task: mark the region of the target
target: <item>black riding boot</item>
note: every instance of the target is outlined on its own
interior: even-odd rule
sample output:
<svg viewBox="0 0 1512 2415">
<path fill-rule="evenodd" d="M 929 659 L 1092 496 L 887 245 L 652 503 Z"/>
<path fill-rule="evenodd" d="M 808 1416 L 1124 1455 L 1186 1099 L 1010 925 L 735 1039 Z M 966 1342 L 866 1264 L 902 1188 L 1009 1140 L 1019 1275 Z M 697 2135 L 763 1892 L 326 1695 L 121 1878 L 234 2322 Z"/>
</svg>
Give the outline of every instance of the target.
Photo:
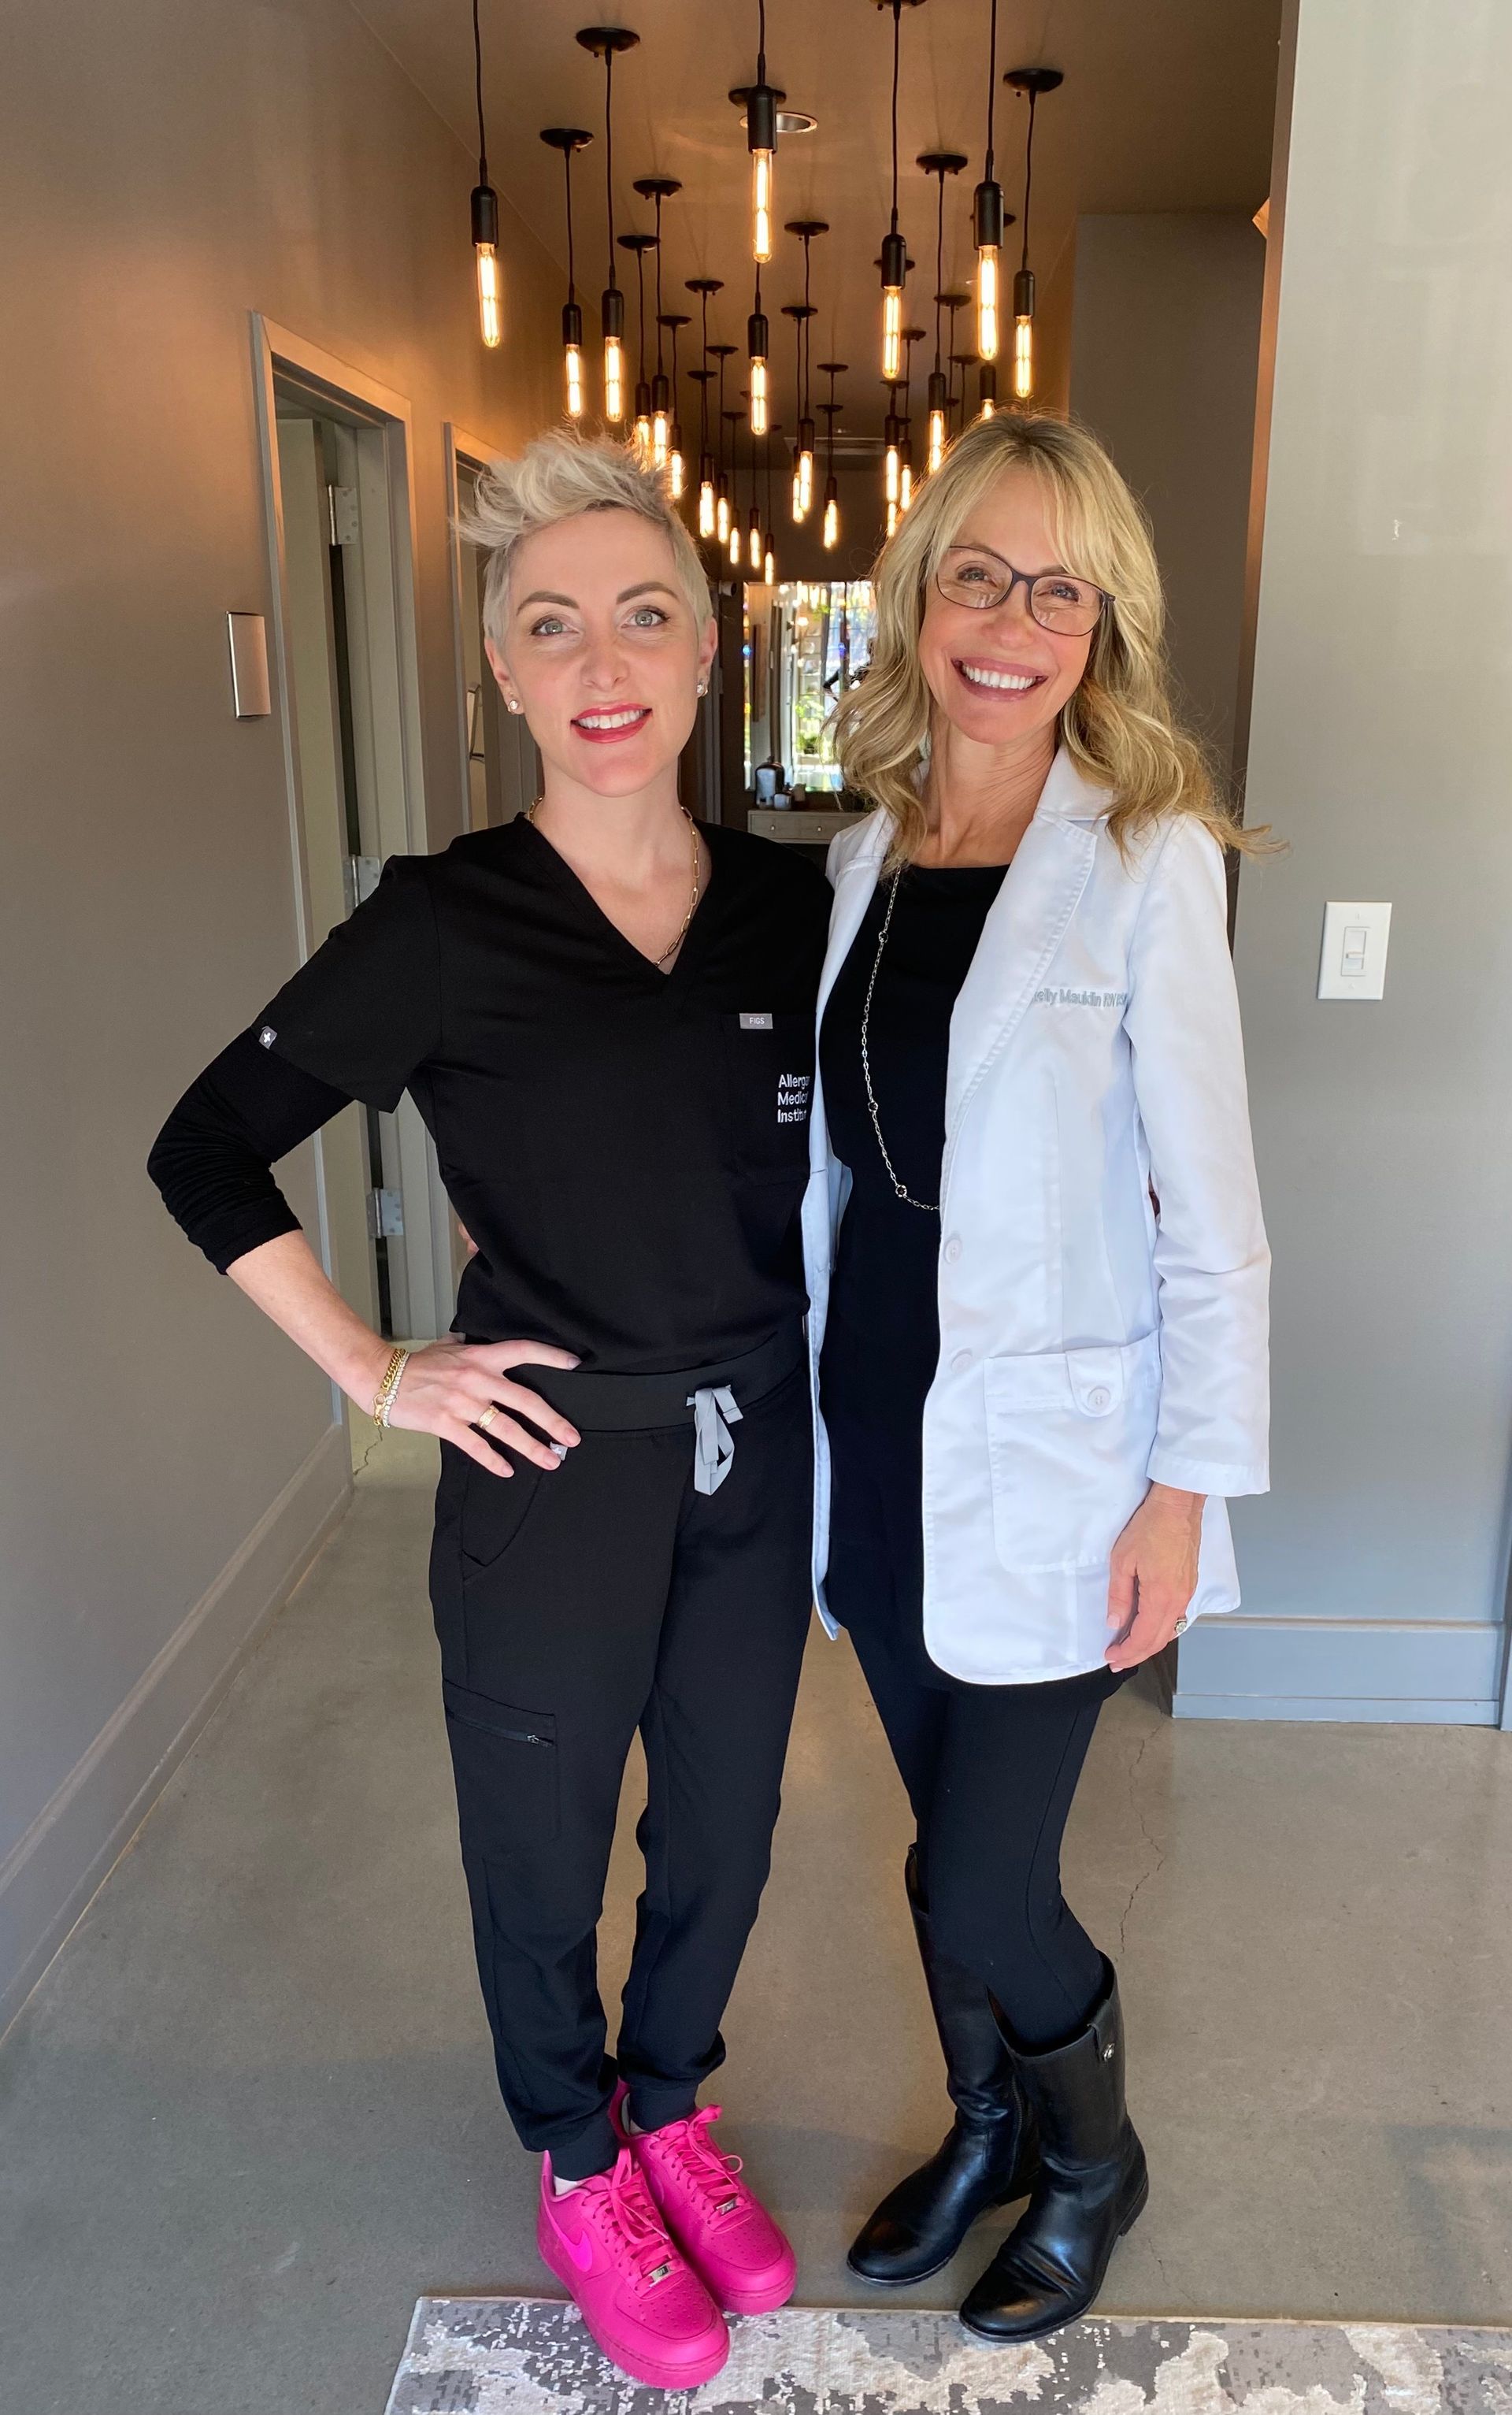
<svg viewBox="0 0 1512 2415">
<path fill-rule="evenodd" d="M 1058 2329 L 1086 2312 L 1100 2289 L 1116 2242 L 1142 2212 L 1149 2191 L 1145 2154 L 1125 2109 L 1124 2042 L 1115 1975 L 1108 1964 L 1106 1987 L 1085 2030 L 1066 2046 L 1036 2055 L 1014 2051 L 1015 2066 L 1038 2124 L 1040 2172 L 1025 2212 L 960 2310 L 967 2329 L 995 2344 L 1028 2339 Z"/>
<path fill-rule="evenodd" d="M 906 1883 L 931 2002 L 947 2066 L 949 2092 L 957 2109 L 953 2126 L 936 2153 L 892 2190 L 877 2207 L 850 2248 L 850 2269 L 873 2283 L 894 2286 L 921 2281 L 942 2268 L 955 2255 L 971 2226 L 985 2210 L 1027 2193 L 1036 2171 L 1032 2131 L 1014 2076 L 1013 2058 L 1004 2044 L 988 1990 L 961 1967 L 936 1955 L 919 1880 L 916 1849 L 910 1849 L 906 1865 Z"/>
</svg>

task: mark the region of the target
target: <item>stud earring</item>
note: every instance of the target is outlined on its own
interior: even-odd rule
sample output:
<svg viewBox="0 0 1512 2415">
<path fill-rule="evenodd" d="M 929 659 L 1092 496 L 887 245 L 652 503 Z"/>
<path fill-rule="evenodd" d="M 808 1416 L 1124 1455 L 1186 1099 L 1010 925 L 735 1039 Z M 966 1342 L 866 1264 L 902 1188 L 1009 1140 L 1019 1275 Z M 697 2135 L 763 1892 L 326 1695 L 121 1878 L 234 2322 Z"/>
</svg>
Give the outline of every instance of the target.
<svg viewBox="0 0 1512 2415">
<path fill-rule="evenodd" d="M 696 687 L 696 694 L 699 698 L 704 698 L 709 692 L 708 681 L 700 681 Z"/>
<path fill-rule="evenodd" d="M 507 710 L 512 713 L 519 713 L 522 709 L 520 702 L 513 698 L 506 698 L 505 701 Z"/>
</svg>

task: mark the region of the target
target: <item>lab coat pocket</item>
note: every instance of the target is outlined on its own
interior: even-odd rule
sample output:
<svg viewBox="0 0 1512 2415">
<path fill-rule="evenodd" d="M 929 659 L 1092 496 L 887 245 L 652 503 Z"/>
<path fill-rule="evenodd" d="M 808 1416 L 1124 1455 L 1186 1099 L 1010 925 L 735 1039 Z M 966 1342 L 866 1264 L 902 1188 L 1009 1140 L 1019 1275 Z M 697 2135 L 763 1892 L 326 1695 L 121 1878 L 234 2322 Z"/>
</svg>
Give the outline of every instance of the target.
<svg viewBox="0 0 1512 2415">
<path fill-rule="evenodd" d="M 1132 1343 L 987 1358 L 985 1386 L 995 1543 L 999 1560 L 1008 1570 L 1024 1574 L 1093 1568 L 1105 1564 L 1117 1536 L 1144 1495 L 1160 1401 L 1160 1337 L 1155 1332 Z"/>
</svg>

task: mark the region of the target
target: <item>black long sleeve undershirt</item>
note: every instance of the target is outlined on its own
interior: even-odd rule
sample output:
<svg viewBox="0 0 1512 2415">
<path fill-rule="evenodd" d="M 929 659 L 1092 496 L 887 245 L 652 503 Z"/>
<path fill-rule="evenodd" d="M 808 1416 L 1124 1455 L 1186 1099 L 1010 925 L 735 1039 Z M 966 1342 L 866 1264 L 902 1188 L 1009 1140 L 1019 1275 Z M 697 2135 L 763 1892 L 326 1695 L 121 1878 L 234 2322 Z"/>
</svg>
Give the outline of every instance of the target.
<svg viewBox="0 0 1512 2415">
<path fill-rule="evenodd" d="M 329 1121 L 349 1103 L 348 1094 L 304 1072 L 260 1042 L 256 1026 L 238 1036 L 187 1089 L 166 1121 L 149 1155 L 148 1171 L 172 1216 L 222 1274 L 247 1251 L 301 1226 L 271 1175 L 272 1165 Z"/>
</svg>

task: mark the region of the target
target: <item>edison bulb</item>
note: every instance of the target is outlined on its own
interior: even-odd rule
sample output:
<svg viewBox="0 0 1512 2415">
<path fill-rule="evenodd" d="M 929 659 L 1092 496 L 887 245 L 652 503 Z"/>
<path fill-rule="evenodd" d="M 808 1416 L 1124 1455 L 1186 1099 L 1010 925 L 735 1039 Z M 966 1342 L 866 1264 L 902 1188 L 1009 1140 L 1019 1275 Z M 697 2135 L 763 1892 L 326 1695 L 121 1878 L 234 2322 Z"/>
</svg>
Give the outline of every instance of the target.
<svg viewBox="0 0 1512 2415">
<path fill-rule="evenodd" d="M 685 467 L 683 454 L 680 448 L 673 448 L 668 456 L 669 491 L 673 500 L 680 501 L 685 490 Z"/>
<path fill-rule="evenodd" d="M 475 245 L 482 341 L 488 349 L 498 348 L 502 339 L 502 289 L 499 262 L 492 243 L 484 242 Z"/>
<path fill-rule="evenodd" d="M 623 351 L 621 339 L 614 335 L 605 338 L 604 357 L 605 419 L 617 423 L 623 419 Z"/>
<path fill-rule="evenodd" d="M 712 481 L 705 478 L 700 485 L 698 500 L 698 532 L 701 538 L 708 539 L 715 535 L 716 524 L 715 492 Z"/>
<path fill-rule="evenodd" d="M 996 246 L 982 246 L 978 253 L 977 320 L 977 352 L 981 359 L 989 361 L 996 359 L 999 340 L 998 302 L 998 253 Z"/>
<path fill-rule="evenodd" d="M 928 469 L 932 472 L 938 469 L 942 460 L 946 439 L 945 421 L 945 412 L 936 409 L 930 412 L 929 418 L 928 440 Z"/>
<path fill-rule="evenodd" d="M 740 568 L 742 557 L 740 528 L 732 521 L 729 528 L 728 538 L 728 558 L 732 568 Z"/>
<path fill-rule="evenodd" d="M 775 563 L 773 550 L 769 545 L 764 552 L 763 572 L 764 583 L 771 587 L 775 582 Z"/>
<path fill-rule="evenodd" d="M 667 413 L 662 411 L 652 412 L 650 431 L 651 456 L 653 466 L 659 469 L 667 466 L 669 446 L 669 421 Z"/>
<path fill-rule="evenodd" d="M 1033 322 L 1031 317 L 1022 314 L 1014 322 L 1013 364 L 1013 393 L 1018 399 L 1026 399 L 1033 395 Z"/>
<path fill-rule="evenodd" d="M 899 496 L 901 451 L 895 442 L 888 445 L 885 457 L 884 492 L 886 500 L 890 506 L 896 504 Z"/>
<path fill-rule="evenodd" d="M 728 542 L 731 532 L 731 518 L 729 502 L 726 495 L 721 492 L 717 497 L 715 511 L 715 532 L 717 541 L 722 548 Z"/>
<path fill-rule="evenodd" d="M 760 570 L 763 562 L 763 539 L 756 510 L 753 507 L 748 533 L 748 553 L 750 567 L 754 570 Z"/>
<path fill-rule="evenodd" d="M 812 504 L 813 495 L 814 457 L 811 449 L 805 448 L 798 455 L 797 476 L 801 508 L 794 514 L 800 519 L 805 518 Z"/>
<path fill-rule="evenodd" d="M 753 435 L 763 436 L 769 431 L 769 409 L 767 366 L 765 359 L 758 356 L 750 360 L 750 425 Z"/>
<path fill-rule="evenodd" d="M 565 412 L 570 417 L 576 419 L 582 415 L 585 401 L 583 377 L 583 365 L 581 348 L 576 344 L 569 344 L 564 349 L 563 364 L 564 368 Z"/>
<path fill-rule="evenodd" d="M 753 258 L 757 264 L 766 264 L 771 259 L 771 239 L 773 176 L 773 155 L 771 150 L 759 148 L 752 151 L 752 205 Z"/>
<path fill-rule="evenodd" d="M 898 522 L 899 513 L 898 504 L 895 499 L 889 499 L 887 505 L 886 532 L 889 539 L 894 534 Z"/>
<path fill-rule="evenodd" d="M 906 513 L 910 508 L 913 498 L 913 475 L 911 464 L 906 461 L 902 465 L 900 472 L 898 502 L 900 513 Z"/>
<path fill-rule="evenodd" d="M 881 374 L 885 381 L 893 382 L 900 377 L 903 308 L 902 288 L 890 286 L 883 290 L 883 317 Z"/>
<path fill-rule="evenodd" d="M 833 549 L 838 543 L 839 533 L 839 511 L 837 499 L 831 496 L 825 502 L 822 533 L 823 546 L 827 549 Z"/>
<path fill-rule="evenodd" d="M 792 476 L 791 498 L 791 514 L 794 523 L 800 523 L 804 518 L 804 513 L 801 497 L 801 488 L 800 475 L 796 466 Z"/>
</svg>

